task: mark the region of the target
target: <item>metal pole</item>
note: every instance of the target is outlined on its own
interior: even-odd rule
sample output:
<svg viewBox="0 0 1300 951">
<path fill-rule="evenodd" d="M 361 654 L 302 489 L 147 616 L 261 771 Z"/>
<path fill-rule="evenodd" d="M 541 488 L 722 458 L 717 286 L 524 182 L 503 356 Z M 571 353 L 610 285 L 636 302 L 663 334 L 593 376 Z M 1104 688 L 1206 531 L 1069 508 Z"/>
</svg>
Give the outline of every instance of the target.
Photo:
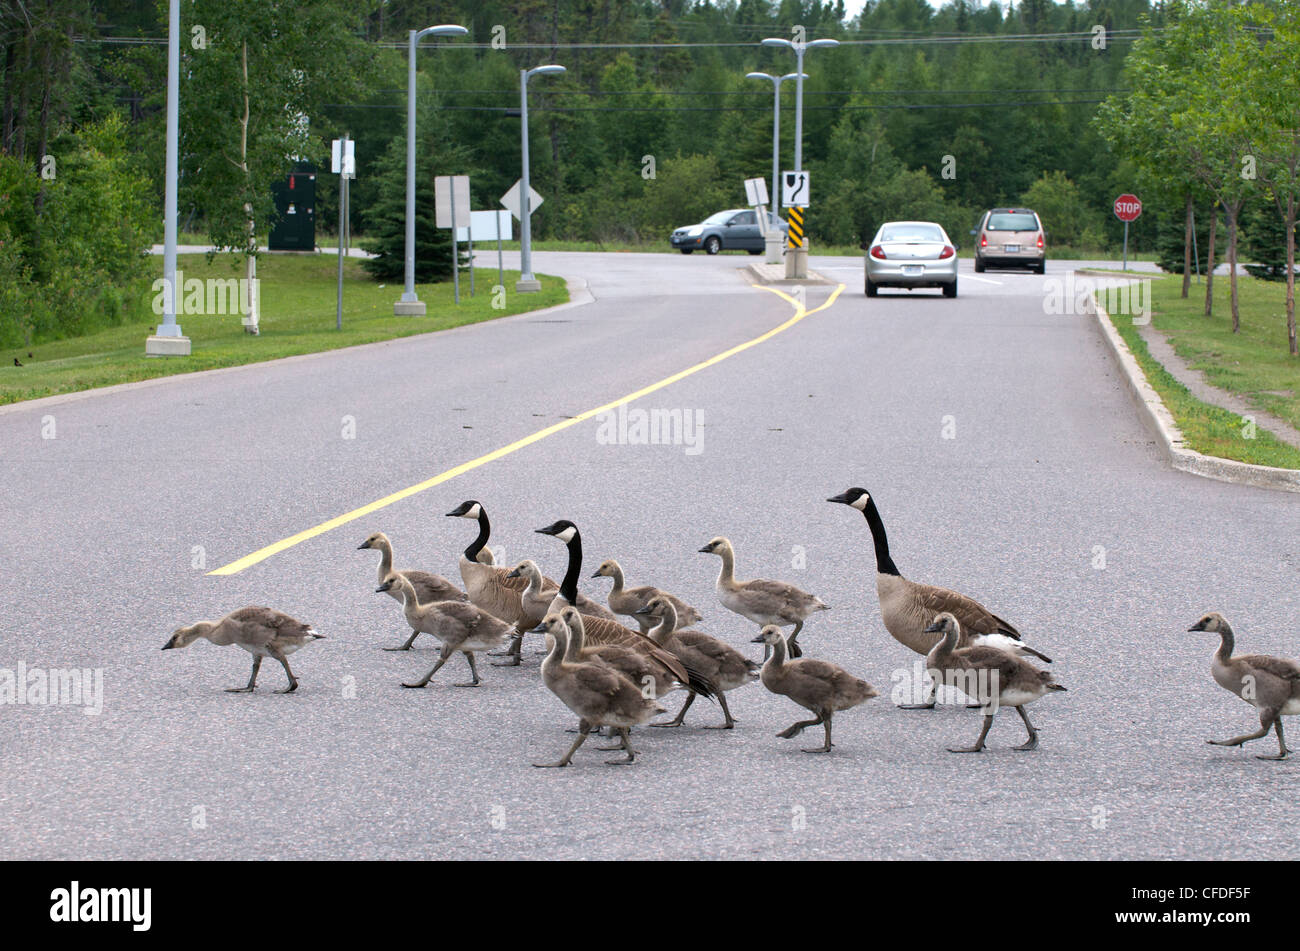
<svg viewBox="0 0 1300 951">
<path fill-rule="evenodd" d="M 529 138 L 527 102 L 527 89 L 528 71 L 521 68 L 521 145 L 522 169 L 520 202 L 521 206 L 521 271 L 517 287 L 519 291 L 533 290 L 536 282 L 531 269 L 531 221 Z"/>
<path fill-rule="evenodd" d="M 796 84 L 796 116 L 794 170 L 797 172 L 802 170 L 802 104 L 803 82 L 803 64 L 804 48 L 802 43 L 795 46 L 797 57 Z"/>
<path fill-rule="evenodd" d="M 1127 271 L 1127 249 L 1129 229 L 1129 222 L 1125 221 L 1124 226 L 1123 259 L 1122 270 Z"/>
<path fill-rule="evenodd" d="M 454 292 L 455 303 L 459 304 L 460 300 L 459 293 L 459 261 L 457 237 L 455 187 L 455 176 L 450 176 L 449 181 L 450 204 L 451 214 L 451 226 L 453 249 L 452 257 Z"/>
<path fill-rule="evenodd" d="M 415 186 L 416 146 L 415 137 L 416 115 L 416 56 L 418 41 L 418 32 L 410 29 L 408 41 L 407 150 L 405 263 L 404 290 L 400 300 L 404 302 L 414 302 L 418 300 L 414 287 L 415 243 Z"/>
<path fill-rule="evenodd" d="M 779 156 L 780 122 L 780 89 L 782 77 L 774 77 L 774 86 L 775 92 L 774 105 L 772 190 L 770 196 L 770 218 L 774 228 L 779 217 L 778 209 L 780 180 Z"/>
<path fill-rule="evenodd" d="M 168 66 L 166 120 L 164 230 L 164 277 L 166 289 L 162 322 L 156 327 L 154 337 L 185 339 L 176 318 L 180 297 L 180 289 L 177 285 L 177 216 L 180 38 L 180 0 L 169 0 Z M 189 353 L 187 340 L 182 351 L 176 344 L 153 346 L 147 341 L 146 353 L 162 354 Z"/>
<path fill-rule="evenodd" d="M 502 213 L 499 209 L 496 213 L 497 217 L 497 224 L 498 264 L 498 285 L 504 288 L 502 247 L 501 222 L 501 217 Z M 504 212 L 508 216 L 510 212 Z"/>
<path fill-rule="evenodd" d="M 346 155 L 348 138 L 346 133 L 341 140 L 340 157 L 339 204 L 338 249 L 337 284 L 336 329 L 342 331 L 343 284 L 344 262 L 344 237 L 346 217 Z"/>
<path fill-rule="evenodd" d="M 471 222 L 467 229 L 467 238 L 470 276 L 470 288 L 471 298 L 475 293 L 474 256 L 472 233 L 472 210 L 471 212 Z"/>
</svg>

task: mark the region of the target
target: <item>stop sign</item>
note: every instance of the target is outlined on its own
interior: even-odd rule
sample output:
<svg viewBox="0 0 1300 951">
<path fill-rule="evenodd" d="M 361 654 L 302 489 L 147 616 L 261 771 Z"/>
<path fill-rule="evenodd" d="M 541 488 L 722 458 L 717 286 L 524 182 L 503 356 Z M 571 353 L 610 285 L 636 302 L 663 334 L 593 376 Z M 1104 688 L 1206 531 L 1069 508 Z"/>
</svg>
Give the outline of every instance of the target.
<svg viewBox="0 0 1300 951">
<path fill-rule="evenodd" d="M 1125 193 L 1114 200 L 1114 212 L 1116 217 L 1125 222 L 1131 222 L 1137 219 L 1142 213 L 1142 203 L 1134 194 Z"/>
</svg>

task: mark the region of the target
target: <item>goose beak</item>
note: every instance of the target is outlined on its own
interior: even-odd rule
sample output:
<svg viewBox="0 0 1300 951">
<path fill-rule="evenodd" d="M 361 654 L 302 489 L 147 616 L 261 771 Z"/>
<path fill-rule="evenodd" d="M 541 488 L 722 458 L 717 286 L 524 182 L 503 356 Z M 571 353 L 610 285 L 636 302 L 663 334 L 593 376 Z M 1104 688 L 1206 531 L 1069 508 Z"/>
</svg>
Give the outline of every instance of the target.
<svg viewBox="0 0 1300 951">
<path fill-rule="evenodd" d="M 368 543 L 363 543 L 358 546 L 357 550 L 365 550 L 370 547 Z"/>
<path fill-rule="evenodd" d="M 173 649 L 174 647 L 175 636 L 173 635 L 166 644 L 162 646 L 161 650 Z"/>
<path fill-rule="evenodd" d="M 1188 632 L 1199 632 L 1204 630 L 1203 624 L 1199 621 L 1187 629 Z"/>
<path fill-rule="evenodd" d="M 927 633 L 935 633 L 940 632 L 944 629 L 941 624 L 937 622 L 933 622 L 923 630 Z"/>
<path fill-rule="evenodd" d="M 644 606 L 634 611 L 634 614 L 639 615 L 648 615 L 652 613 L 649 606 Z"/>
<path fill-rule="evenodd" d="M 849 504 L 849 500 L 846 493 L 841 493 L 841 494 L 828 498 L 826 501 L 834 503 Z"/>
<path fill-rule="evenodd" d="M 545 624 L 540 624 L 534 628 L 529 630 L 528 633 L 539 634 L 545 634 L 549 632 Z"/>
<path fill-rule="evenodd" d="M 556 535 L 563 529 L 558 522 L 557 522 L 542 528 L 536 529 L 535 533 L 551 535 Z"/>
<path fill-rule="evenodd" d="M 712 553 L 710 547 L 706 546 L 699 549 L 698 550 L 699 553 Z"/>
<path fill-rule="evenodd" d="M 506 577 L 511 579 L 516 578 L 520 576 L 520 571 L 516 568 L 508 573 Z"/>
<path fill-rule="evenodd" d="M 390 590 L 392 586 L 391 582 L 385 582 L 375 589 L 375 593 L 386 592 Z"/>
<path fill-rule="evenodd" d="M 761 634 L 751 640 L 751 643 L 765 643 L 764 638 Z"/>
<path fill-rule="evenodd" d="M 601 577 L 601 574 L 599 570 L 595 572 L 590 576 L 590 577 L 594 579 L 595 578 Z"/>
</svg>

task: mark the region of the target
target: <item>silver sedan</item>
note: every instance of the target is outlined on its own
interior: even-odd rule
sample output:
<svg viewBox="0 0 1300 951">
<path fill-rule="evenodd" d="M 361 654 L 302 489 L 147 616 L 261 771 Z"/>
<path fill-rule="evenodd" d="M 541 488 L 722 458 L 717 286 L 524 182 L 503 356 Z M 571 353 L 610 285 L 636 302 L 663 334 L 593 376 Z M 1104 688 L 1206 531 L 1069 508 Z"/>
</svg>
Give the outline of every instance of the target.
<svg viewBox="0 0 1300 951">
<path fill-rule="evenodd" d="M 945 297 L 957 297 L 957 263 L 956 246 L 938 223 L 917 221 L 900 221 L 883 224 L 870 243 L 865 245 L 865 292 L 868 297 L 875 297 L 879 287 L 900 287 L 910 289 L 920 287 L 940 287 Z"/>
</svg>

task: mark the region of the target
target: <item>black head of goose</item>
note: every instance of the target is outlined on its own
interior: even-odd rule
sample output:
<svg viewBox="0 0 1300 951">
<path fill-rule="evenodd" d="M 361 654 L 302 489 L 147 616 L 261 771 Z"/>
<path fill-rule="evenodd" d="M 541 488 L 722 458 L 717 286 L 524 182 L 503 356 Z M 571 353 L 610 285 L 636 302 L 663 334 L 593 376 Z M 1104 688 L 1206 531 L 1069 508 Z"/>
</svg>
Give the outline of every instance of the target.
<svg viewBox="0 0 1300 951">
<path fill-rule="evenodd" d="M 958 619 L 962 638 L 959 647 L 981 644 L 1000 648 L 1022 657 L 1029 656 L 1051 664 L 1050 658 L 1022 643 L 1022 635 L 1015 626 L 990 611 L 976 600 L 952 590 L 904 579 L 891 556 L 888 538 L 875 501 L 866 489 L 855 487 L 826 500 L 853 508 L 863 513 L 872 535 L 877 565 L 876 584 L 882 619 L 887 630 L 895 639 L 917 653 L 926 655 L 941 638 L 926 630 L 940 613 L 949 612 Z M 931 699 L 924 703 L 906 707 L 929 709 L 935 705 Z"/>
<path fill-rule="evenodd" d="M 491 525 L 484 506 L 476 500 L 467 500 L 446 515 L 474 520 L 479 528 L 477 536 L 465 550 L 459 560 L 459 568 L 470 602 L 508 623 L 518 625 L 525 621 L 521 596 L 528 586 L 528 579 L 520 576 L 511 577 L 508 568 L 482 563 L 480 557 L 490 537 Z M 543 576 L 543 586 L 554 586 L 555 582 Z M 517 656 L 517 644 L 510 652 Z"/>
<path fill-rule="evenodd" d="M 1209 740 L 1209 744 L 1221 746 L 1240 746 L 1246 742 L 1266 736 L 1270 729 L 1275 729 L 1280 751 L 1275 755 L 1257 755 L 1260 760 L 1283 760 L 1290 753 L 1285 743 L 1282 722 L 1282 716 L 1300 714 L 1300 664 L 1286 658 L 1256 654 L 1234 655 L 1235 635 L 1227 619 L 1220 612 L 1211 612 L 1202 616 L 1188 631 L 1220 634 L 1220 644 L 1212 658 L 1211 673 L 1216 683 L 1256 707 L 1259 713 L 1260 727 L 1258 731 L 1224 740 Z"/>
</svg>

